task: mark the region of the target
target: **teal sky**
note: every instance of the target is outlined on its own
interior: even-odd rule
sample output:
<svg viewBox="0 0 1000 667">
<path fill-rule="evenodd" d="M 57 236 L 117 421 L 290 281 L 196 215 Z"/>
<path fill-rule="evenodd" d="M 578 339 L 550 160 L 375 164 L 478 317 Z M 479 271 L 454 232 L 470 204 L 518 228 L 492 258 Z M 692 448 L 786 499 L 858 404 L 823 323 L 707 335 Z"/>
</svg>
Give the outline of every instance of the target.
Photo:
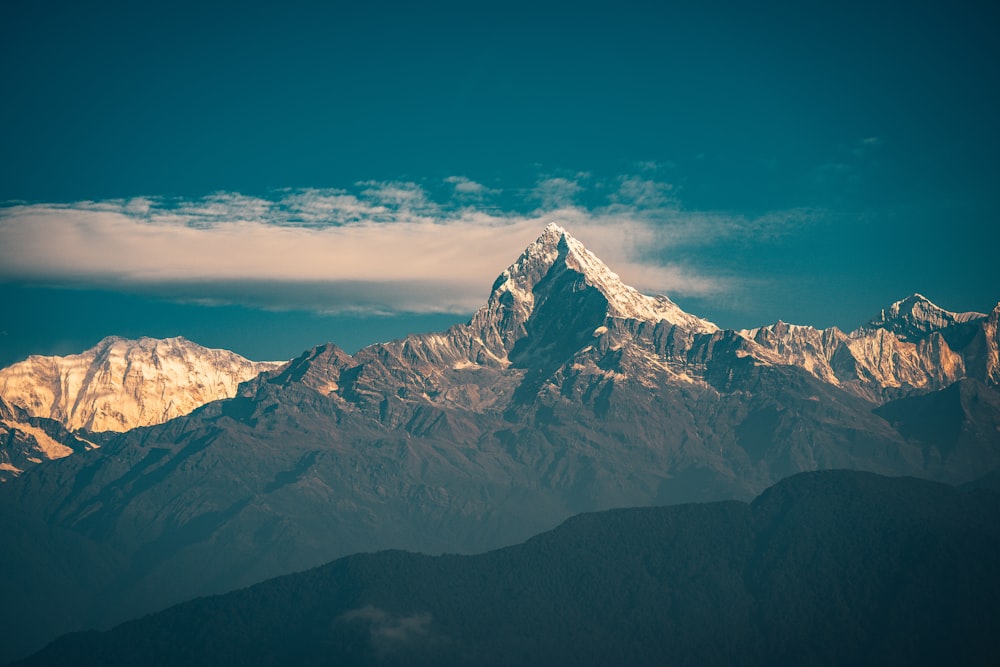
<svg viewBox="0 0 1000 667">
<path fill-rule="evenodd" d="M 0 366 L 30 354 L 80 351 L 105 335 L 179 335 L 260 358 L 287 358 L 328 339 L 348 348 L 465 319 L 537 225 L 554 218 L 643 290 L 665 292 L 686 309 L 728 327 L 749 327 L 776 320 L 853 329 L 890 302 L 919 291 L 949 310 L 990 310 L 1000 298 L 996 256 L 1000 243 L 999 10 L 990 2 L 804 2 L 430 3 L 78 3 L 11 0 L 0 5 L 0 293 Z M 440 246 L 449 240 L 482 264 L 446 261 Z M 202 249 L 234 256 L 209 271 Z M 400 255 L 405 248 L 433 259 L 422 264 Z"/>
</svg>

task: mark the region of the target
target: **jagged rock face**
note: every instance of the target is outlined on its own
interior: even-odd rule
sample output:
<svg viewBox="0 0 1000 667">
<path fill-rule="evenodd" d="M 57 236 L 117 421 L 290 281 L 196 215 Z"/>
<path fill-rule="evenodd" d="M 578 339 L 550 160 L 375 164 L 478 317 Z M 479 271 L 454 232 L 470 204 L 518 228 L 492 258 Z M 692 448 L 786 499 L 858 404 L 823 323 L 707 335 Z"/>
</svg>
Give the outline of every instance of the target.
<svg viewBox="0 0 1000 667">
<path fill-rule="evenodd" d="M 578 512 L 625 506 L 751 497 L 778 479 L 799 471 L 841 467 L 963 483 L 1000 464 L 1000 398 L 988 382 L 943 398 L 935 394 L 948 379 L 995 369 L 997 315 L 958 323 L 907 341 L 885 327 L 861 334 L 780 324 L 748 332 L 723 331 L 666 301 L 633 291 L 565 231 L 552 225 L 498 279 L 487 302 L 466 325 L 365 348 L 353 355 L 327 344 L 241 385 L 237 395 L 161 425 L 125 433 L 92 452 L 36 467 L 0 492 L 0 517 L 40 517 L 36 532 L 65 531 L 56 546 L 85 564 L 104 548 L 119 565 L 73 570 L 72 581 L 89 588 L 79 605 L 96 625 L 118 621 L 196 595 L 224 591 L 359 551 L 405 548 L 430 552 L 475 552 L 524 539 Z M 927 394 L 930 405 L 947 406 L 950 431 L 975 434 L 938 442 L 919 436 L 921 404 L 895 404 L 890 400 L 908 393 Z M 0 625 L 33 623 L 15 595 Z M 57 589 L 43 610 L 70 608 Z M 52 631 L 73 628 L 74 618 L 60 626 L 46 616 Z M 0 552 L 0 569 L 22 567 L 17 560 L 6 564 Z"/>
<path fill-rule="evenodd" d="M 1000 323 L 1000 303 L 998 303 L 983 325 L 981 338 L 983 350 L 982 359 L 982 375 L 990 382 L 994 384 L 1000 384 Z"/>
<path fill-rule="evenodd" d="M 880 403 L 914 393 L 940 390 L 966 376 L 997 384 L 996 311 L 989 316 L 978 313 L 952 313 L 938 307 L 920 295 L 913 295 L 882 310 L 881 314 L 859 329 L 846 335 L 835 327 L 824 330 L 782 323 L 740 332 L 763 348 L 761 358 L 774 363 L 798 366 L 820 379 L 873 402 Z"/>
<path fill-rule="evenodd" d="M 74 435 L 65 429 L 60 423 L 53 420 L 31 416 L 23 409 L 10 405 L 0 398 L 0 482 L 5 482 L 15 477 L 37 464 L 65 457 L 75 452 L 86 451 L 98 447 L 94 443 Z"/>
<path fill-rule="evenodd" d="M 860 329 L 863 331 L 886 330 L 896 335 L 900 340 L 911 342 L 922 339 L 930 333 L 940 331 L 961 323 L 984 319 L 987 315 L 975 312 L 955 313 L 947 311 L 937 306 L 921 294 L 914 294 L 883 309 L 880 314 Z"/>
<path fill-rule="evenodd" d="M 676 324 L 687 330 L 709 333 L 719 330 L 714 324 L 686 313 L 665 297 L 649 297 L 622 283 L 620 278 L 579 242 L 558 225 L 550 224 L 536 241 L 530 245 L 516 262 L 499 276 L 495 282 L 488 303 L 472 319 L 469 326 L 497 358 L 502 358 L 511 352 L 518 341 L 534 333 L 532 338 L 541 339 L 536 332 L 529 331 L 529 321 L 545 319 L 545 303 L 551 298 L 555 304 L 553 308 L 560 316 L 589 314 L 593 319 L 594 328 L 601 326 L 605 318 L 629 319 Z M 583 323 L 578 321 L 565 326 L 578 331 Z M 581 306 L 584 313 L 576 313 Z"/>
<path fill-rule="evenodd" d="M 34 356 L 0 371 L 0 393 L 9 403 L 20 406 L 34 416 L 55 419 L 71 430 L 106 431 L 125 431 L 136 427 L 157 424 L 187 413 L 211 401 L 234 396 L 238 385 L 264 371 L 276 368 L 280 362 L 253 362 L 226 350 L 208 349 L 181 338 L 128 340 L 110 336 L 83 353 L 61 357 Z"/>
<path fill-rule="evenodd" d="M 746 336 L 765 349 L 774 353 L 771 357 L 776 363 L 786 363 L 800 367 L 822 380 L 831 384 L 839 385 L 840 381 L 834 358 L 848 339 L 847 335 L 835 327 L 824 330 L 818 330 L 812 327 L 787 324 L 780 321 L 773 325 L 743 332 Z M 854 365 L 850 364 L 849 375 L 856 371 Z M 845 362 L 839 361 L 842 368 Z"/>
</svg>

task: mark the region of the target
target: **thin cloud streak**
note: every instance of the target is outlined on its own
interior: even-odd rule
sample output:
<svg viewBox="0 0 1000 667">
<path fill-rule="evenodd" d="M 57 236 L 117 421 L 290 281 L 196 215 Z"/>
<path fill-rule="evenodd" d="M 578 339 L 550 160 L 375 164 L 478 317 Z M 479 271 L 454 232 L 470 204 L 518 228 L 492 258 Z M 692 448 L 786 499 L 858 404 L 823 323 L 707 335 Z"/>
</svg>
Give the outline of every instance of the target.
<svg viewBox="0 0 1000 667">
<path fill-rule="evenodd" d="M 680 265 L 653 260 L 665 248 L 708 243 L 742 233 L 764 235 L 804 216 L 793 211 L 752 220 L 722 215 L 682 211 L 668 194 L 670 186 L 636 179 L 619 179 L 623 190 L 598 209 L 584 209 L 561 198 L 549 198 L 541 209 L 528 214 L 508 212 L 458 196 L 444 203 L 434 202 L 423 188 L 415 183 L 363 182 L 355 190 L 283 190 L 270 199 L 221 192 L 198 200 L 131 199 L 69 204 L 25 204 L 0 208 L 0 279 L 44 281 L 143 292 L 184 300 L 330 312 L 471 312 L 484 302 L 493 279 L 552 221 L 562 224 L 630 283 L 644 291 L 704 297 L 732 287 L 729 281 Z M 475 192 L 480 199 L 500 194 L 458 176 L 447 180 L 462 196 Z M 565 181 L 557 187 L 564 193 L 581 186 Z"/>
</svg>

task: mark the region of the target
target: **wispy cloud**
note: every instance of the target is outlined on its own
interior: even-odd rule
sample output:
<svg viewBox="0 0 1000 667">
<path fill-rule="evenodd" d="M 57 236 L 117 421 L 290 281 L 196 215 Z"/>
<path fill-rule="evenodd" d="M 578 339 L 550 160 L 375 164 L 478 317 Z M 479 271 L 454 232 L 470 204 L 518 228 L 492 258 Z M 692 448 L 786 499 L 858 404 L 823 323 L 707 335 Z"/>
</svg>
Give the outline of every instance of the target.
<svg viewBox="0 0 1000 667">
<path fill-rule="evenodd" d="M 487 187 L 466 177 L 460 176 L 452 176 L 445 179 L 445 182 L 453 187 L 456 197 L 461 198 L 481 199 L 488 196 L 494 196 L 500 194 L 500 190 Z"/>
<path fill-rule="evenodd" d="M 577 180 L 561 177 L 552 177 L 539 182 L 535 188 L 534 195 L 540 202 L 542 210 L 556 209 L 575 205 L 577 196 L 585 190 Z"/>
<path fill-rule="evenodd" d="M 404 648 L 412 648 L 414 644 L 429 645 L 437 639 L 431 635 L 432 615 L 428 613 L 394 614 L 372 605 L 366 606 L 346 612 L 336 618 L 334 622 L 358 622 L 368 625 L 368 637 L 371 646 L 379 656 L 384 658 L 388 654 Z"/>
<path fill-rule="evenodd" d="M 0 207 L 0 279 L 47 281 L 151 293 L 171 298 L 212 303 L 241 303 L 264 308 L 368 312 L 471 312 L 485 301 L 491 282 L 550 221 L 565 226 L 631 284 L 647 292 L 704 296 L 732 287 L 731 282 L 695 265 L 661 261 L 665 249 L 702 246 L 741 237 L 769 238 L 810 219 L 810 211 L 783 211 L 751 219 L 718 212 L 684 211 L 670 184 L 631 175 L 602 185 L 606 203 L 588 209 L 576 203 L 588 174 L 577 179 L 548 178 L 523 197 L 540 205 L 530 213 L 501 210 L 495 202 L 500 192 L 460 176 L 445 180 L 454 192 L 442 199 L 434 199 L 423 186 L 410 182 L 362 182 L 349 189 L 285 189 L 264 198 L 221 192 L 198 199 L 139 198 L 57 204 L 19 204 Z"/>
</svg>

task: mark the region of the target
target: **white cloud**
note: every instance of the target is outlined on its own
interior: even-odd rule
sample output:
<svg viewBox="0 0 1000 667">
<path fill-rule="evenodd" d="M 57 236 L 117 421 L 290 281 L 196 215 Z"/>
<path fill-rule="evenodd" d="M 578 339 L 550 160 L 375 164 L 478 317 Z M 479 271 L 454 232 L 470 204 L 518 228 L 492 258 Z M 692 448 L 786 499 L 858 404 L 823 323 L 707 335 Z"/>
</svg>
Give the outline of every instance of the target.
<svg viewBox="0 0 1000 667">
<path fill-rule="evenodd" d="M 646 210 L 668 206 L 677 203 L 672 200 L 673 185 L 635 176 L 623 176 L 618 179 L 618 189 L 612 197 L 612 202 L 635 208 Z"/>
<path fill-rule="evenodd" d="M 378 181 L 366 181 L 356 184 L 366 188 L 361 193 L 381 205 L 407 211 L 413 213 L 419 211 L 430 213 L 436 212 L 437 208 L 427 198 L 425 191 L 418 184 L 410 182 Z"/>
<path fill-rule="evenodd" d="M 337 617 L 333 622 L 359 622 L 367 625 L 370 644 L 381 658 L 396 650 L 415 643 L 425 643 L 434 639 L 431 635 L 432 617 L 431 613 L 394 614 L 372 605 L 367 605 L 361 608 L 350 610 Z"/>
<path fill-rule="evenodd" d="M 541 181 L 535 186 L 535 198 L 541 201 L 541 210 L 549 210 L 573 205 L 578 195 L 583 192 L 583 188 L 578 181 L 560 177 L 552 177 Z M 578 177 L 586 177 L 586 174 L 579 174 Z"/>
<path fill-rule="evenodd" d="M 479 207 L 458 196 L 446 202 L 434 202 L 417 183 L 362 182 L 352 191 L 329 189 L 280 190 L 268 199 L 220 192 L 197 200 L 172 200 L 150 197 L 69 204 L 22 204 L 0 208 L 0 278 L 59 282 L 151 293 L 172 298 L 215 303 L 239 303 L 268 308 L 302 308 L 328 312 L 471 312 L 485 302 L 491 282 L 552 221 L 560 223 L 609 264 L 627 282 L 646 292 L 706 296 L 732 287 L 731 283 L 682 263 L 663 263 L 665 249 L 700 246 L 741 235 L 773 236 L 809 217 L 807 211 L 781 212 L 753 219 L 710 212 L 685 212 L 677 204 L 668 185 L 641 178 L 622 178 L 606 206 L 587 210 L 571 203 L 583 186 L 563 178 L 550 178 L 538 185 L 548 206 L 530 215 Z M 469 193 L 477 190 L 473 181 L 456 176 L 447 181 Z"/>
<path fill-rule="evenodd" d="M 488 188 L 482 184 L 461 176 L 451 176 L 444 179 L 445 183 L 452 185 L 456 194 L 461 197 L 475 198 L 480 199 L 487 196 L 500 194 L 498 190 Z"/>
</svg>

